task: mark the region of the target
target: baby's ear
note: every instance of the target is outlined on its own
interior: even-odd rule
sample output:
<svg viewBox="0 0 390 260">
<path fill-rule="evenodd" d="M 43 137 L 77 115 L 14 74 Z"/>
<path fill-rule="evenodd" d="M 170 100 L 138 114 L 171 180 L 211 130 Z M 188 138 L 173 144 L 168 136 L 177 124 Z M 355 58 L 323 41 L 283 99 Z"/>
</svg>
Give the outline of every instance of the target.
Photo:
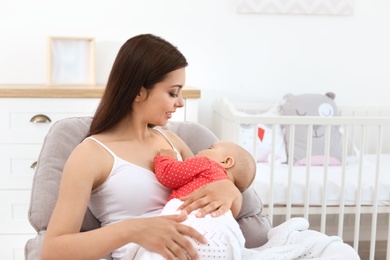
<svg viewBox="0 0 390 260">
<path fill-rule="evenodd" d="M 229 156 L 225 158 L 223 162 L 221 162 L 222 166 L 226 169 L 228 169 L 234 166 L 234 158 L 230 156 Z"/>
</svg>

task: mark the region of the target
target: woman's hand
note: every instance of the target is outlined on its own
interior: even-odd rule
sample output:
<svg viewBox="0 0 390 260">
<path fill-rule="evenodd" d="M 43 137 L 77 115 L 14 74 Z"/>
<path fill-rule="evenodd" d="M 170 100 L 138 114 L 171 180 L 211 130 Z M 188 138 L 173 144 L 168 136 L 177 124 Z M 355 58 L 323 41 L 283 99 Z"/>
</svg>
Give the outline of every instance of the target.
<svg viewBox="0 0 390 260">
<path fill-rule="evenodd" d="M 193 228 L 179 223 L 186 219 L 188 214 L 183 209 L 179 215 L 170 215 L 150 218 L 142 219 L 138 221 L 147 222 L 142 225 L 137 225 L 140 229 L 134 242 L 140 245 L 146 249 L 157 253 L 169 260 L 174 260 L 179 259 L 183 260 L 192 259 L 198 259 L 197 251 L 186 236 L 191 237 L 203 244 L 207 243 L 206 239 L 197 231 Z"/>
<path fill-rule="evenodd" d="M 234 183 L 229 180 L 222 180 L 213 182 L 203 186 L 190 194 L 179 199 L 185 202 L 178 208 L 187 212 L 191 212 L 194 210 L 199 209 L 196 215 L 198 217 L 202 217 L 209 213 L 214 217 L 217 217 L 225 213 L 230 210 L 234 201 L 241 198 L 241 194 L 234 184 Z"/>
</svg>

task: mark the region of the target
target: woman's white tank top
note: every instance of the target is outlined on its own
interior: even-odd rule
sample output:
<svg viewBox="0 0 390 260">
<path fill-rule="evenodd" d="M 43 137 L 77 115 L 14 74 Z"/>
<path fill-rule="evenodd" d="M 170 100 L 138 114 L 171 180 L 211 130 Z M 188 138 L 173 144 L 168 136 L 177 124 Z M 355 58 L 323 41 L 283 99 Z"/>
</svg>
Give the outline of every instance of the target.
<svg viewBox="0 0 390 260">
<path fill-rule="evenodd" d="M 103 226 L 128 218 L 134 218 L 154 216 L 158 215 L 166 203 L 171 190 L 160 184 L 156 178 L 154 173 L 149 170 L 124 160 L 120 158 L 105 145 L 98 140 L 92 137 L 87 138 L 96 142 L 106 149 L 113 157 L 114 161 L 112 169 L 104 183 L 92 191 L 89 207 L 94 216 L 101 222 Z M 163 133 L 159 131 L 169 143 L 176 151 L 172 144 Z M 178 155 L 181 161 L 180 152 Z"/>
</svg>

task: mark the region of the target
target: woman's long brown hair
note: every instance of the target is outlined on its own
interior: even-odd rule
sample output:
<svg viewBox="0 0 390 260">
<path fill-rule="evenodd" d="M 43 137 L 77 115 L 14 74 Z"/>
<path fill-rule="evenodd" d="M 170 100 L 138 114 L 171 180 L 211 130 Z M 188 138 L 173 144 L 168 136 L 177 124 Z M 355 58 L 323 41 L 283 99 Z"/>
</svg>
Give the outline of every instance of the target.
<svg viewBox="0 0 390 260">
<path fill-rule="evenodd" d="M 187 66 L 188 64 L 185 58 L 179 50 L 170 43 L 159 37 L 151 34 L 142 34 L 129 39 L 123 44 L 118 53 L 111 70 L 105 90 L 94 116 L 87 137 L 96 134 L 111 128 L 121 121 L 127 114 L 132 112 L 132 105 L 142 86 L 148 90 L 152 89 L 156 83 L 163 81 L 166 75 L 173 71 Z"/>
</svg>

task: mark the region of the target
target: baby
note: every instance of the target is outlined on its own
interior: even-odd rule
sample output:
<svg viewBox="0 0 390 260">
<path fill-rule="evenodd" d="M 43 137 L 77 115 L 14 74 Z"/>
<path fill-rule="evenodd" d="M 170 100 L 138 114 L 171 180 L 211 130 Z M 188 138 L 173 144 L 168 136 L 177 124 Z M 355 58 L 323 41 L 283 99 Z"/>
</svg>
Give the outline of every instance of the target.
<svg viewBox="0 0 390 260">
<path fill-rule="evenodd" d="M 156 156 L 154 161 L 155 165 L 155 173 L 158 180 L 165 186 L 172 189 L 171 193 L 168 200 L 175 198 L 179 199 L 189 194 L 198 188 L 210 182 L 225 179 L 229 179 L 234 183 L 241 193 L 247 189 L 252 183 L 256 173 L 256 164 L 254 158 L 242 147 L 232 142 L 226 141 L 218 141 L 209 148 L 201 151 L 195 156 L 182 161 L 177 161 L 177 153 L 172 149 L 162 149 L 159 156 Z M 235 201 L 231 210 L 235 218 L 240 211 L 242 201 Z"/>
</svg>

